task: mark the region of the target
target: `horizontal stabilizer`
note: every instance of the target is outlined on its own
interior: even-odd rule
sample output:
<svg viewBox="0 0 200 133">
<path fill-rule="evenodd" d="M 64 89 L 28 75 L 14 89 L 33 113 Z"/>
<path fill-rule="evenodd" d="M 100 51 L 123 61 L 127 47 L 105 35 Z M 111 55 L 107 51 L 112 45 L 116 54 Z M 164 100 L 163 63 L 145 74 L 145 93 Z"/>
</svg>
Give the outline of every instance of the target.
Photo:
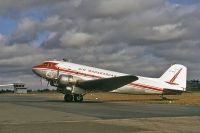
<svg viewBox="0 0 200 133">
<path fill-rule="evenodd" d="M 94 90 L 107 91 L 111 91 L 115 89 L 119 88 L 132 82 L 138 80 L 138 77 L 137 76 L 127 75 L 126 76 L 122 76 L 109 78 L 105 78 L 93 80 L 81 81 L 77 82 L 76 86 L 86 90 Z"/>
<path fill-rule="evenodd" d="M 163 89 L 163 94 L 166 95 L 178 95 L 183 93 L 183 91 L 181 90 L 177 90 L 167 89 Z"/>
</svg>

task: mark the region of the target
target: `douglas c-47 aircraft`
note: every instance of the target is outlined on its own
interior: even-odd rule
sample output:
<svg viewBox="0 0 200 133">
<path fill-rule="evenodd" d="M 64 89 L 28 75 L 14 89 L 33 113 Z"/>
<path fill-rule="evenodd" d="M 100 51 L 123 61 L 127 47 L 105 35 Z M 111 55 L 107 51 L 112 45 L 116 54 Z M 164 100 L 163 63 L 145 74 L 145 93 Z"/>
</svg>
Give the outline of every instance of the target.
<svg viewBox="0 0 200 133">
<path fill-rule="evenodd" d="M 91 91 L 103 91 L 119 93 L 138 94 L 158 94 L 162 96 L 168 94 L 180 94 L 184 91 L 186 91 L 186 83 L 187 69 L 185 66 L 178 64 L 173 65 L 159 78 L 151 78 L 116 72 L 87 66 L 73 63 L 64 61 L 58 61 L 52 60 L 54 61 L 46 61 L 39 65 L 32 67 L 32 71 L 37 75 L 45 79 L 49 82 L 51 86 L 57 87 L 57 91 L 62 93 L 65 95 L 64 100 L 68 102 L 74 101 L 77 102 L 83 102 L 83 96 L 87 93 Z"/>
</svg>

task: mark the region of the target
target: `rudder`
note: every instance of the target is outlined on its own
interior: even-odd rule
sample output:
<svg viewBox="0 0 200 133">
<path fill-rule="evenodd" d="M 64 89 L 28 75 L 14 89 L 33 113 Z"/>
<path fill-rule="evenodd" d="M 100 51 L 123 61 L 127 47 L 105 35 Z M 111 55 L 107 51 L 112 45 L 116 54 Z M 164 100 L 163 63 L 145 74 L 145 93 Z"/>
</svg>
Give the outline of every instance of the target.
<svg viewBox="0 0 200 133">
<path fill-rule="evenodd" d="M 169 84 L 178 86 L 184 89 L 183 90 L 184 92 L 186 89 L 187 72 L 187 68 L 184 66 L 180 64 L 174 64 L 176 65 L 172 65 L 160 78 L 160 80 L 164 81 Z"/>
</svg>

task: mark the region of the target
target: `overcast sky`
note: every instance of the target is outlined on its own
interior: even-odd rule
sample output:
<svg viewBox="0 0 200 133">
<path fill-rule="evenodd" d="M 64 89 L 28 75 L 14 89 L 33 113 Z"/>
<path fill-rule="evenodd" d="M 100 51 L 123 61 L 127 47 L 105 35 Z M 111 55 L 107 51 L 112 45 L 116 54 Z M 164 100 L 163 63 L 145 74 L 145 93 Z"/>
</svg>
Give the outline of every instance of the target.
<svg viewBox="0 0 200 133">
<path fill-rule="evenodd" d="M 198 0 L 0 0 L 0 84 L 16 82 L 25 82 L 30 89 L 37 88 L 40 86 L 40 79 L 31 72 L 31 67 L 46 60 L 67 58 L 75 62 L 121 72 L 144 76 L 159 77 L 171 64 L 178 63 L 188 66 L 188 79 L 200 79 L 200 1 Z"/>
</svg>

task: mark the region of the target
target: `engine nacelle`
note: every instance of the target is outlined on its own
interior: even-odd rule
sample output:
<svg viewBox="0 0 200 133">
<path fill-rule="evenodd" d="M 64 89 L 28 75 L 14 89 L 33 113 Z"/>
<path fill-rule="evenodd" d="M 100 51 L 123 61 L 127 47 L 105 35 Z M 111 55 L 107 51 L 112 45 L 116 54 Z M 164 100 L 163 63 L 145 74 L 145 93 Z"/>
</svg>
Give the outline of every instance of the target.
<svg viewBox="0 0 200 133">
<path fill-rule="evenodd" d="M 57 82 L 59 86 L 66 86 L 64 87 L 68 86 L 72 86 L 75 85 L 77 80 L 76 79 L 75 80 L 73 76 L 69 75 L 60 75 L 58 79 L 58 82 Z"/>
</svg>

